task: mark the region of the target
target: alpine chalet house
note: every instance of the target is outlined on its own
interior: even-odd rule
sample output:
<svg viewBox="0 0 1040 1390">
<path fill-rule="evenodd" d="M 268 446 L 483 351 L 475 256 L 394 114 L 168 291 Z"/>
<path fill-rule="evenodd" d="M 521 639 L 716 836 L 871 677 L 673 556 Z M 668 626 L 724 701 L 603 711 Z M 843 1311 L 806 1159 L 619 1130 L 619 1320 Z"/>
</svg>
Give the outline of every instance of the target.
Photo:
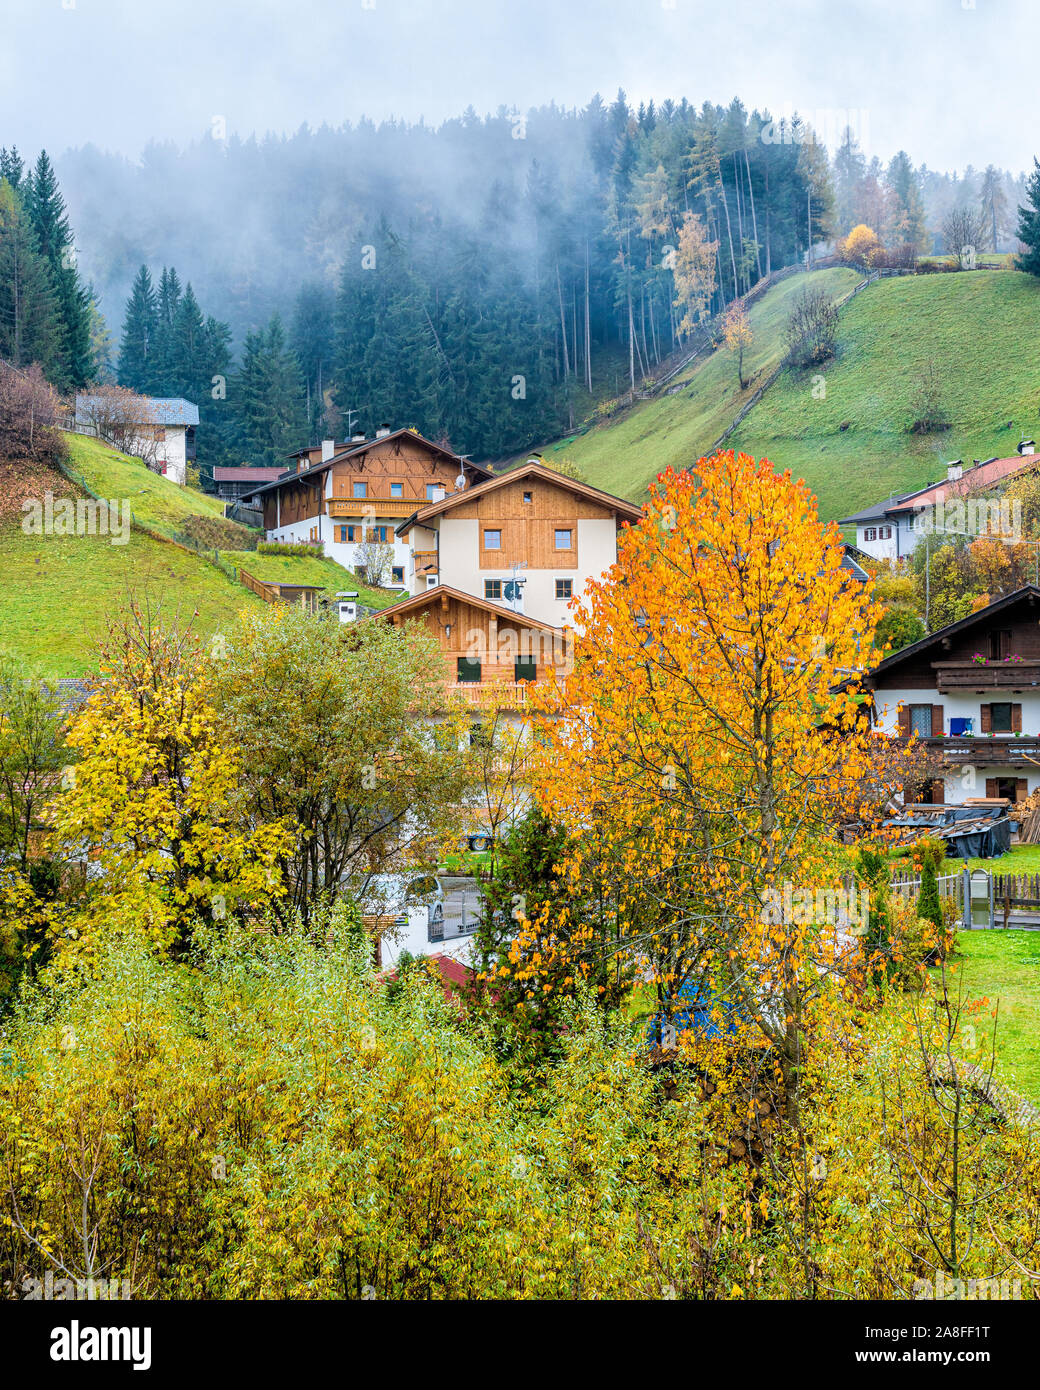
<svg viewBox="0 0 1040 1390">
<path fill-rule="evenodd" d="M 318 447 L 301 450 L 291 457 L 289 473 L 246 494 L 242 500 L 262 503 L 267 540 L 321 545 L 329 557 L 366 578 L 365 544 L 373 542 L 391 546 L 392 552 L 389 585 L 407 587 L 412 561 L 408 540 L 395 535 L 395 527 L 419 507 L 494 476 L 489 471 L 429 441 L 413 429 L 392 430 L 384 424 L 371 439 L 358 434 L 342 446 L 328 439 Z"/>
<path fill-rule="evenodd" d="M 1040 467 L 1040 457 L 1034 455 L 1032 441 L 1023 441 L 1016 456 L 978 461 L 966 469 L 960 461 L 947 464 L 947 479 L 910 492 L 895 495 L 842 519 L 840 525 L 856 525 L 856 549 L 876 559 L 899 560 L 911 555 L 929 530 L 947 528 L 976 534 L 985 533 L 994 508 L 976 509 L 982 524 L 976 525 L 966 504 L 968 497 L 992 490 L 1018 474 Z M 957 501 L 963 504 L 959 512 L 950 506 Z"/>
<path fill-rule="evenodd" d="M 876 721 L 887 734 L 907 738 L 916 733 L 921 747 L 940 753 L 945 770 L 923 799 L 933 802 L 957 804 L 980 796 L 1021 799 L 1040 784 L 1040 588 L 1027 586 L 887 657 L 865 677 L 865 687 L 873 692 Z"/>
<path fill-rule="evenodd" d="M 468 487 L 452 490 L 411 513 L 397 528 L 398 539 L 410 541 L 412 560 L 410 586 L 413 596 L 436 584 L 479 598 L 557 628 L 566 620 L 568 602 L 617 561 L 617 534 L 625 522 L 637 523 L 642 509 L 599 489 L 558 474 L 533 459 L 526 464 Z"/>
</svg>

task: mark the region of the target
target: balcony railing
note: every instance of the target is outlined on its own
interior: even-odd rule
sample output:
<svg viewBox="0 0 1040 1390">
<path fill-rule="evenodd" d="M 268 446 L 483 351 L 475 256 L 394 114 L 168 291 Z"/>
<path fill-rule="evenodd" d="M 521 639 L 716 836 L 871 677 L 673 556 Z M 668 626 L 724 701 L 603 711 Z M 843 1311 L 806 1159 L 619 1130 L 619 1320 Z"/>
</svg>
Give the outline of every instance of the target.
<svg viewBox="0 0 1040 1390">
<path fill-rule="evenodd" d="M 1032 761 L 1040 761 L 1040 734 L 1012 734 L 1000 732 L 996 734 L 955 735 L 918 737 L 917 746 L 941 753 L 944 761 L 959 764 L 1026 764 Z"/>
<path fill-rule="evenodd" d="M 423 573 L 427 574 L 437 573 L 439 569 L 438 551 L 413 551 L 413 572 L 417 574 Z"/>
<path fill-rule="evenodd" d="M 373 515 L 377 518 L 407 517 L 427 503 L 418 500 L 387 499 L 375 497 L 364 498 L 333 498 L 327 500 L 327 510 L 330 517 L 360 518 Z"/>
<path fill-rule="evenodd" d="M 942 693 L 967 689 L 982 691 L 997 689 L 1021 689 L 1040 685 L 1040 660 L 1024 659 L 1019 661 L 994 660 L 990 662 L 958 661 L 933 663 L 938 691 Z"/>
<path fill-rule="evenodd" d="M 452 694 L 458 693 L 470 704 L 482 707 L 496 707 L 504 705 L 508 707 L 526 707 L 528 686 L 526 682 L 461 682 L 448 685 L 447 690 Z"/>
</svg>

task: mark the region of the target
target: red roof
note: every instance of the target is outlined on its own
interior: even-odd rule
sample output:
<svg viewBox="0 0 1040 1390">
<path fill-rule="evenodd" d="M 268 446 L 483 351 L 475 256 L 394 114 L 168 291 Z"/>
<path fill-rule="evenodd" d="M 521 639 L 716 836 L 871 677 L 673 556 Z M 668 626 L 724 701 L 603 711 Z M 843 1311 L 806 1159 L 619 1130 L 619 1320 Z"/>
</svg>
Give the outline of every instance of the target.
<svg viewBox="0 0 1040 1390">
<path fill-rule="evenodd" d="M 472 970 L 451 956 L 437 953 L 418 958 L 429 960 L 436 964 L 442 979 L 442 988 L 446 1000 L 451 1000 L 467 986 L 473 976 Z M 397 979 L 397 969 L 391 969 L 384 974 L 385 979 Z"/>
<path fill-rule="evenodd" d="M 989 488 L 1018 472 L 1040 467 L 1040 455 L 1017 455 L 990 460 L 973 467 L 966 467 L 960 478 L 952 480 L 945 479 L 892 505 L 888 512 L 911 511 L 935 502 L 966 495 L 975 488 Z"/>
<path fill-rule="evenodd" d="M 286 470 L 276 467 L 271 468 L 242 466 L 234 467 L 223 467 L 215 466 L 213 470 L 214 482 L 261 482 L 272 481 L 278 478 Z"/>
</svg>

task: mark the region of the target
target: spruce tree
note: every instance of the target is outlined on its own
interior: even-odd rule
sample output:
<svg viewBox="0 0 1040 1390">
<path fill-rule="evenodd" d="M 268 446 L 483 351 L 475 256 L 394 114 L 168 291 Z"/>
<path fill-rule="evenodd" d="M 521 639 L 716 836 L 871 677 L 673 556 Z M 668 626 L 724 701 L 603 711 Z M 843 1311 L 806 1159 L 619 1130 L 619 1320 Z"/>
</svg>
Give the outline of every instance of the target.
<svg viewBox="0 0 1040 1390">
<path fill-rule="evenodd" d="M 9 183 L 0 180 L 0 355 L 18 367 L 38 363 L 49 380 L 60 384 L 63 372 L 63 332 L 58 301 L 47 260 L 38 252 L 36 239 L 20 198 Z"/>
<path fill-rule="evenodd" d="M 12 146 L 9 150 L 5 148 L 0 148 L 0 180 L 6 180 L 15 191 L 20 191 L 24 170 L 24 163 L 16 147 Z"/>
<path fill-rule="evenodd" d="M 151 387 L 158 319 L 156 295 L 148 267 L 142 264 L 135 280 L 126 309 L 119 359 L 119 383 L 141 393 L 147 393 Z"/>
<path fill-rule="evenodd" d="M 1016 259 L 1016 268 L 1040 277 L 1040 162 L 1034 156 L 1034 168 L 1026 184 L 1026 194 L 1029 206 L 1019 206 L 1018 238 L 1026 248 Z"/>
<path fill-rule="evenodd" d="M 57 384 L 71 388 L 84 386 L 95 375 L 91 339 L 91 316 L 89 298 L 76 269 L 74 239 L 65 205 L 52 165 L 45 151 L 41 151 L 29 182 L 26 203 L 28 215 L 36 236 L 38 248 L 49 264 L 63 330 L 61 378 Z"/>
<path fill-rule="evenodd" d="M 234 382 L 234 410 L 240 447 L 254 466 L 276 466 L 307 437 L 304 381 L 297 356 L 287 344 L 280 318 L 276 314 L 265 330 L 247 335 L 242 367 Z"/>
<path fill-rule="evenodd" d="M 172 385 L 174 345 L 174 324 L 182 292 L 176 269 L 164 267 L 161 274 L 156 304 L 156 326 L 154 351 L 150 354 L 151 360 L 146 381 L 148 393 L 158 396 L 176 395 Z"/>
</svg>

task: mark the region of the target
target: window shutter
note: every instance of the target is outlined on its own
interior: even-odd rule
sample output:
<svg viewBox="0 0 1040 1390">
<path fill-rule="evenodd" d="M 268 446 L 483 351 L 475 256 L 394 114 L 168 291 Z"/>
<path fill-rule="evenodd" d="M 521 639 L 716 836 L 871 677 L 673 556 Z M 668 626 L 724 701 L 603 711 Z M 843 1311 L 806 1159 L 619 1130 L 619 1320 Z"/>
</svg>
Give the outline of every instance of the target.
<svg viewBox="0 0 1040 1390">
<path fill-rule="evenodd" d="M 1011 715 L 1012 713 L 1011 728 L 1013 733 L 1020 733 L 1022 729 L 1022 706 L 1019 702 L 1012 705 Z"/>
<path fill-rule="evenodd" d="M 992 731 L 992 712 L 990 704 L 982 704 L 980 708 L 981 716 L 981 733 L 989 733 Z"/>
<path fill-rule="evenodd" d="M 1018 778 L 1016 781 L 1016 800 L 1021 801 L 1026 799 L 1028 795 L 1028 783 L 1026 778 Z"/>
<path fill-rule="evenodd" d="M 998 784 L 996 778 L 986 778 L 986 798 L 996 798 L 998 795 Z"/>
<path fill-rule="evenodd" d="M 931 705 L 931 731 L 933 737 L 942 736 L 944 731 L 944 707 L 941 705 Z"/>
<path fill-rule="evenodd" d="M 904 737 L 909 737 L 910 731 L 910 712 L 908 706 L 904 705 L 898 709 L 898 730 L 900 735 Z"/>
<path fill-rule="evenodd" d="M 932 792 L 931 797 L 933 804 L 944 804 L 945 800 L 945 784 L 944 779 L 939 778 L 932 781 Z"/>
</svg>

